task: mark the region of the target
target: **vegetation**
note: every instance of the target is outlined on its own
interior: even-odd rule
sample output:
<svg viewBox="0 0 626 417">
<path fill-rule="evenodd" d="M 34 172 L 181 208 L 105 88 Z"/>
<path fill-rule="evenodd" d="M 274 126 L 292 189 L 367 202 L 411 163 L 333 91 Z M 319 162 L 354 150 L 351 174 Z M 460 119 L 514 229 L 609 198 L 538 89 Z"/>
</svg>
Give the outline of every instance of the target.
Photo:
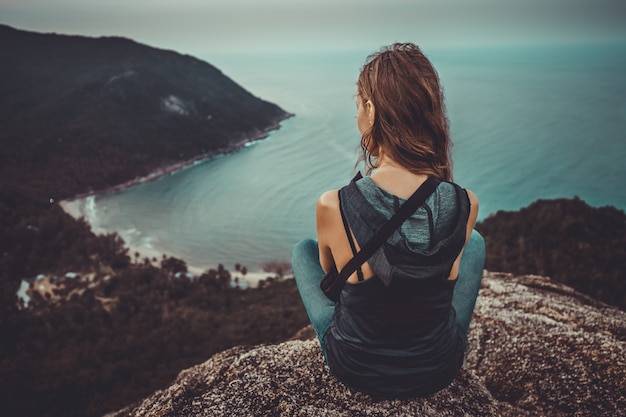
<svg viewBox="0 0 626 417">
<path fill-rule="evenodd" d="M 136 401 L 158 389 L 166 387 L 181 370 L 207 360 L 212 354 L 236 345 L 280 342 L 288 338 L 308 323 L 293 280 L 276 280 L 262 289 L 241 290 L 230 287 L 230 273 L 223 268 L 208 271 L 199 277 L 190 279 L 144 263 L 128 266 L 112 275 L 101 273 L 94 274 L 92 279 L 66 279 L 56 292 L 60 301 L 52 302 L 35 294 L 28 308 L 20 312 L 16 330 L 0 356 L 0 401 L 7 416 L 100 416 Z M 171 257 L 162 263 L 174 264 Z"/>
<path fill-rule="evenodd" d="M 227 152 L 271 129 L 290 114 L 254 96 L 206 62 L 170 51 L 159 50 L 121 38 L 94 38 L 25 32 L 0 24 L 0 113 L 0 257 L 0 402 L 3 416 L 94 416 L 122 406 L 169 382 L 180 370 L 234 344 L 280 341 L 307 323 L 292 282 L 274 282 L 262 291 L 230 289 L 227 284 L 229 275 L 223 268 L 193 280 L 174 277 L 187 269 L 183 261 L 167 257 L 159 267 L 133 262 L 117 235 L 95 236 L 84 221 L 73 220 L 57 205 L 60 200 L 124 183 L 199 156 Z M 48 299 L 35 295 L 29 308 L 21 310 L 16 295 L 22 279 L 48 274 L 63 276 L 68 270 L 91 276 L 93 280 L 63 280 L 63 287 Z"/>
<path fill-rule="evenodd" d="M 519 274 L 532 274 L 548 276 L 593 297 L 626 310 L 626 216 L 624 212 L 613 207 L 592 208 L 579 198 L 570 199 L 540 200 L 517 212 L 500 211 L 475 226 L 486 237 L 487 251 L 486 268 L 493 271 L 501 271 Z"/>
</svg>

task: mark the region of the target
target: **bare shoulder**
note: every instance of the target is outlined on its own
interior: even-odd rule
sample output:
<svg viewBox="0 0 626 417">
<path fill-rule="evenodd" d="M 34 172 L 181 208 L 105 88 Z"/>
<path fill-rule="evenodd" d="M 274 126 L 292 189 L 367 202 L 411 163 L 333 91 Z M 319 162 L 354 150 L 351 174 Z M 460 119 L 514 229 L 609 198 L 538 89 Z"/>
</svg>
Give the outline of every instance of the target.
<svg viewBox="0 0 626 417">
<path fill-rule="evenodd" d="M 467 194 L 470 202 L 472 206 L 474 206 L 478 207 L 479 202 L 477 197 L 475 194 L 475 193 L 468 189 L 466 189 Z"/>
<path fill-rule="evenodd" d="M 331 243 L 336 241 L 337 225 L 336 217 L 341 217 L 337 214 L 339 211 L 339 199 L 337 190 L 331 190 L 323 193 L 318 200 L 316 208 L 316 222 L 317 236 L 320 253 L 320 264 L 325 272 L 328 272 L 335 263 L 331 249 Z"/>
<path fill-rule="evenodd" d="M 475 224 L 478 216 L 479 202 L 477 196 L 471 190 L 467 189 L 466 190 L 470 204 L 470 213 L 468 221 L 468 225 L 471 225 L 472 229 Z"/>
<path fill-rule="evenodd" d="M 338 208 L 339 202 L 338 194 L 338 190 L 330 190 L 323 193 L 318 200 L 317 205 L 317 210 L 320 211 L 332 210 Z"/>
<path fill-rule="evenodd" d="M 316 222 L 318 231 L 318 235 L 323 230 L 334 228 L 334 224 L 338 216 L 339 208 L 338 190 L 331 190 L 323 193 L 318 200 L 316 208 Z"/>
</svg>

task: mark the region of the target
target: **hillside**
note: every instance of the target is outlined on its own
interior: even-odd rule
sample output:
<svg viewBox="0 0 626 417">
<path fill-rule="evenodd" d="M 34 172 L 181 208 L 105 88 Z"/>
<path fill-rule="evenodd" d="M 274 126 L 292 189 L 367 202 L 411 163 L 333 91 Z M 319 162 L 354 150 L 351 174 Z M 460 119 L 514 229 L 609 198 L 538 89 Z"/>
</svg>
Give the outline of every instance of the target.
<svg viewBox="0 0 626 417">
<path fill-rule="evenodd" d="M 578 198 L 568 199 L 539 200 L 526 207 L 514 212 L 498 211 L 475 226 L 485 236 L 487 248 L 486 269 L 493 271 L 505 271 L 517 274 L 537 274 L 551 277 L 555 281 L 564 283 L 592 297 L 626 310 L 626 213 L 611 206 L 598 208 L 590 206 Z"/>
<path fill-rule="evenodd" d="M 74 278 L 54 277 L 61 284 L 46 291 L 38 291 L 47 280 L 37 280 L 31 291 L 31 301 L 27 309 L 20 310 L 9 329 L 4 329 L 0 341 L 0 403 L 6 416 L 96 417 L 134 402 L 167 385 L 180 370 L 205 361 L 214 354 L 237 345 L 281 342 L 309 323 L 293 279 L 265 281 L 261 287 L 242 290 L 230 287 L 231 273 L 220 267 L 189 280 L 185 275 L 177 279 L 174 271 L 184 270 L 184 264 L 171 259 L 161 261 L 160 268 L 145 263 L 131 264 L 112 272 L 106 268 Z"/>
<path fill-rule="evenodd" d="M 78 194 L 105 189 L 148 175 L 156 170 L 201 157 L 235 150 L 247 141 L 261 137 L 291 115 L 277 106 L 252 95 L 212 65 L 190 56 L 142 45 L 131 40 L 117 37 L 95 38 L 28 32 L 0 24 L 0 184 L 0 329 L 8 310 L 13 310 L 15 293 L 21 279 L 64 270 L 85 270 L 98 261 L 124 265 L 124 257 L 118 250 L 115 236 L 96 238 L 85 223 L 76 221 L 64 213 L 57 203 L 61 200 Z"/>
<path fill-rule="evenodd" d="M 193 57 L 140 44 L 128 39 L 113 37 L 96 38 L 27 32 L 0 25 L 0 111 L 0 177 L 4 186 L 18 181 L 45 193 L 45 198 L 65 198 L 77 193 L 105 188 L 146 174 L 158 167 L 190 159 L 202 154 L 227 150 L 276 127 L 279 121 L 290 115 L 285 111 L 252 95 L 211 65 Z"/>
</svg>

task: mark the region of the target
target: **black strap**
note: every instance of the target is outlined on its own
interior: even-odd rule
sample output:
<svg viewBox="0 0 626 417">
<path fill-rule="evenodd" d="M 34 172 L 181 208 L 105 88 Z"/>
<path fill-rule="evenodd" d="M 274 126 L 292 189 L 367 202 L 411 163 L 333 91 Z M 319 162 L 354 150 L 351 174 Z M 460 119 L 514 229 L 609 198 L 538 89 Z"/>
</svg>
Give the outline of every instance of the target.
<svg viewBox="0 0 626 417">
<path fill-rule="evenodd" d="M 345 282 L 354 271 L 358 268 L 378 250 L 402 223 L 421 206 L 428 196 L 436 189 L 441 181 L 431 176 L 428 178 L 415 192 L 396 212 L 382 227 L 378 232 L 342 269 L 339 273 L 338 279 Z"/>
<path fill-rule="evenodd" d="M 347 221 L 343 208 L 341 204 L 341 199 L 340 192 L 338 192 L 339 205 L 340 211 L 341 216 L 344 227 L 352 252 L 353 256 L 357 255 L 356 247 L 353 239 L 352 234 Z M 363 281 L 364 279 L 360 264 L 357 270 L 358 281 Z"/>
</svg>

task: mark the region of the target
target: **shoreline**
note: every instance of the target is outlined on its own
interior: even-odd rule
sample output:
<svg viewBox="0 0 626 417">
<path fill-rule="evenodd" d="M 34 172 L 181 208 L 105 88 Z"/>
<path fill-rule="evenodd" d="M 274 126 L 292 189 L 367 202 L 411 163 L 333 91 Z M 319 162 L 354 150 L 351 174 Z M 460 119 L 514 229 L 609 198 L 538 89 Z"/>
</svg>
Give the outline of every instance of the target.
<svg viewBox="0 0 626 417">
<path fill-rule="evenodd" d="M 140 184 L 154 181 L 163 176 L 175 173 L 180 170 L 217 157 L 234 153 L 249 145 L 267 138 L 272 131 L 279 130 L 282 122 L 295 116 L 295 114 L 286 111 L 284 115 L 273 120 L 269 126 L 254 133 L 229 146 L 200 154 L 190 159 L 158 167 L 146 175 L 132 179 L 116 185 L 107 187 L 103 189 L 90 191 L 77 194 L 72 197 L 59 201 L 59 203 L 66 213 L 65 205 L 70 202 L 91 196 L 110 193 L 122 190 Z M 72 217 L 76 217 L 68 212 Z"/>
<path fill-rule="evenodd" d="M 199 276 L 211 269 L 218 269 L 220 261 L 213 265 L 201 265 L 193 264 L 179 255 L 150 246 L 141 246 L 130 244 L 131 239 L 127 238 L 118 232 L 118 236 L 124 240 L 124 245 L 131 264 L 142 263 L 147 258 L 151 265 L 160 268 L 160 263 L 164 256 L 177 258 L 183 260 L 186 264 L 188 273 Z M 76 219 L 84 218 L 86 222 L 90 225 L 92 232 L 97 235 L 104 235 L 106 231 L 100 229 L 90 221 L 85 215 L 86 211 L 85 209 L 87 197 L 77 198 L 75 200 L 58 202 L 65 212 Z M 236 277 L 241 282 L 245 282 L 249 287 L 253 288 L 257 286 L 259 281 L 263 280 L 269 277 L 277 278 L 278 274 L 271 272 L 266 272 L 262 269 L 249 269 L 245 275 L 226 265 L 222 264 L 231 274 L 231 280 L 235 281 Z M 134 256 L 136 252 L 140 255 L 138 257 Z"/>
<path fill-rule="evenodd" d="M 77 194 L 72 197 L 58 201 L 59 205 L 65 213 L 77 220 L 84 219 L 89 225 L 94 234 L 101 235 L 107 232 L 100 229 L 87 215 L 86 207 L 88 198 L 117 192 L 141 184 L 150 182 L 211 159 L 237 152 L 244 148 L 267 138 L 272 131 L 279 130 L 283 121 L 295 116 L 293 113 L 285 112 L 282 116 L 277 118 L 268 126 L 264 129 L 260 129 L 250 135 L 227 147 L 200 154 L 190 159 L 159 167 L 155 169 L 147 175 L 135 178 L 116 185 L 97 190 Z M 144 258 L 148 258 L 154 265 L 152 259 L 156 258 L 156 266 L 158 266 L 163 255 L 178 257 L 178 256 L 160 251 L 156 248 L 131 246 L 127 240 L 120 235 L 124 240 L 124 247 L 128 249 L 128 255 L 133 263 L 135 259 L 134 253 L 139 253 L 139 259 L 142 263 Z M 232 279 L 239 278 L 240 281 L 246 281 L 252 287 L 257 285 L 259 281 L 276 274 L 260 271 L 250 271 L 246 274 L 247 278 L 237 271 L 231 271 Z M 218 265 L 209 267 L 189 264 L 185 259 L 180 258 L 187 264 L 188 271 L 197 276 L 210 269 L 216 269 Z"/>
</svg>

